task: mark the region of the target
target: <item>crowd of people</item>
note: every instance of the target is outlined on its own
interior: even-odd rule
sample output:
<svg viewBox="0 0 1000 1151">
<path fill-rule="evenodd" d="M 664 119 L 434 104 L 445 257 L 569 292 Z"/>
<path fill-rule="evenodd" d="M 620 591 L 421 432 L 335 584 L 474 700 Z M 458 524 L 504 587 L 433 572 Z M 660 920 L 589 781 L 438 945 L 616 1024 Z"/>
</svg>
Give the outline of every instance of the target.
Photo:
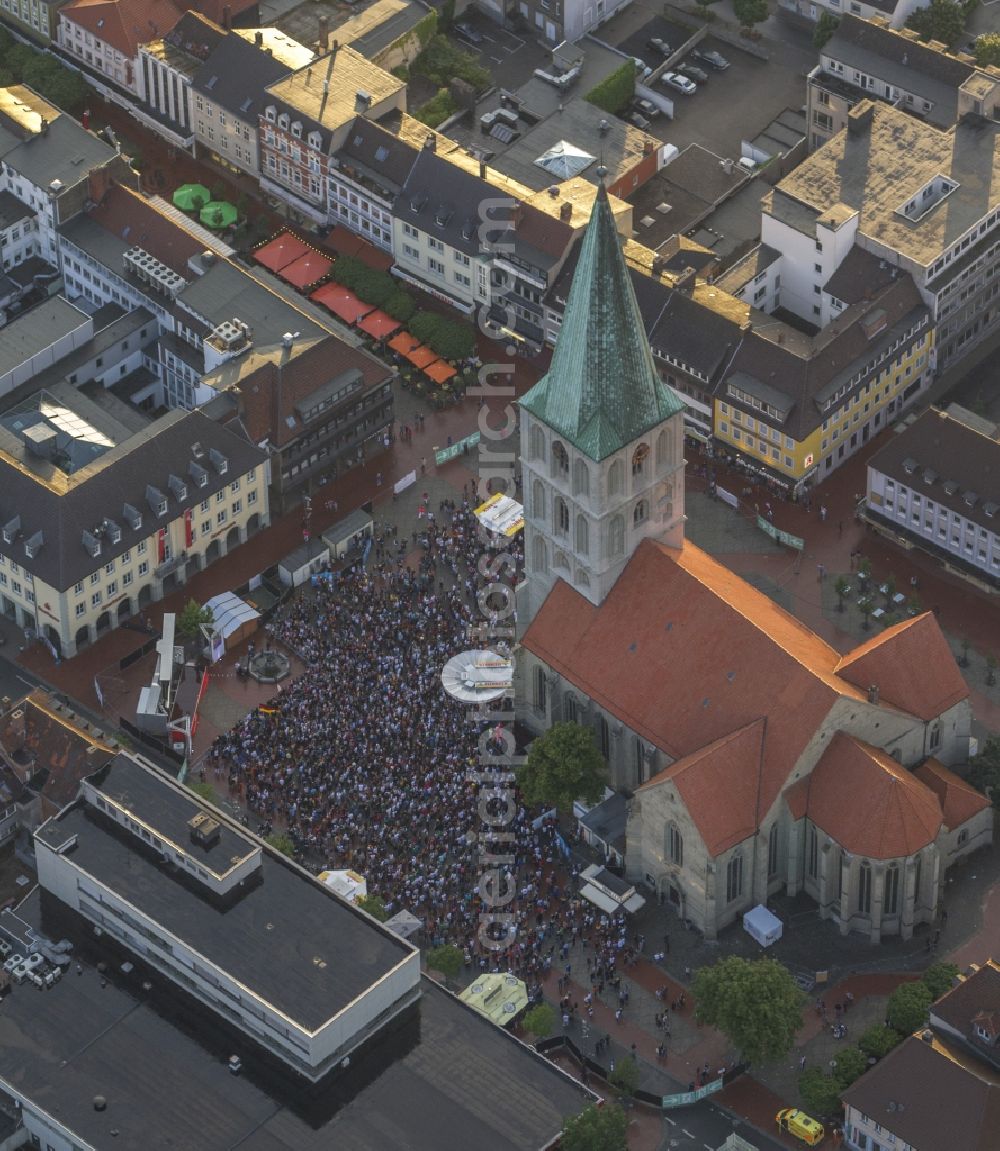
<svg viewBox="0 0 1000 1151">
<path fill-rule="evenodd" d="M 230 793 L 264 828 L 285 830 L 310 865 L 354 869 L 366 877 L 369 892 L 381 898 L 389 915 L 404 909 L 422 919 L 427 942 L 472 947 L 480 923 L 477 785 L 467 779 L 483 724 L 470 724 L 466 707 L 445 695 L 440 676 L 445 661 L 468 645 L 469 626 L 483 622 L 476 594 L 485 583 L 476 566 L 486 550 L 469 502 L 443 501 L 434 512 L 425 505 L 409 538 L 386 526 L 376 536 L 366 565 L 360 559 L 298 596 L 268 626 L 271 638 L 295 652 L 307 667 L 302 676 L 216 742 L 209 757 L 217 778 L 228 778 Z M 523 810 L 512 827 L 519 839 L 513 853 L 527 875 L 553 851 L 551 832 L 535 832 Z"/>
</svg>

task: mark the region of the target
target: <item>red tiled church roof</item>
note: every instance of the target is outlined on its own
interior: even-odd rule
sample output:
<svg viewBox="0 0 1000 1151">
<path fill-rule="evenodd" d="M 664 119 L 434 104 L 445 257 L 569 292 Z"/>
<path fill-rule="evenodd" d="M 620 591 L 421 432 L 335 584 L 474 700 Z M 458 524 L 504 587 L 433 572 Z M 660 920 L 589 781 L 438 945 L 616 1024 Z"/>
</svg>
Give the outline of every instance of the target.
<svg viewBox="0 0 1000 1151">
<path fill-rule="evenodd" d="M 933 615 L 928 612 L 893 626 L 845 656 L 837 666 L 837 674 L 864 691 L 877 685 L 880 699 L 926 721 L 939 715 L 968 696 L 968 689 L 949 647 Z"/>
<path fill-rule="evenodd" d="M 809 776 L 789 789 L 794 814 L 801 809 L 801 797 L 806 796 L 805 814 L 844 849 L 854 854 L 874 859 L 891 859 L 909 856 L 934 841 L 942 825 L 941 809 L 934 792 L 890 756 L 866 743 L 842 732 L 836 732 Z"/>
<path fill-rule="evenodd" d="M 765 722 L 762 718 L 675 762 L 640 787 L 641 791 L 668 781 L 673 782 L 700 832 L 710 855 L 717 856 L 751 836 L 759 824 L 761 814 L 758 810 L 758 782 L 764 747 Z"/>
<path fill-rule="evenodd" d="M 942 812 L 944 826 L 952 831 L 991 805 L 989 799 L 934 758 L 930 758 L 914 772 L 915 776 L 935 794 Z"/>
</svg>

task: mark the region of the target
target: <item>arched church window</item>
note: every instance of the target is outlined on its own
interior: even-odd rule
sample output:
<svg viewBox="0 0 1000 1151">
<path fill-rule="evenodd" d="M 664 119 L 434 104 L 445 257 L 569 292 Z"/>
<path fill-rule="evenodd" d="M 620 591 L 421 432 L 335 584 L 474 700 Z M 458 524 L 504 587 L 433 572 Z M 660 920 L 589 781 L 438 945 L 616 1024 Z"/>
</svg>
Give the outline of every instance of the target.
<svg viewBox="0 0 1000 1151">
<path fill-rule="evenodd" d="M 666 430 L 659 432 L 656 442 L 656 466 L 658 471 L 662 471 L 669 466 L 671 453 L 670 448 L 670 442 L 671 438 Z"/>
<path fill-rule="evenodd" d="M 579 458 L 574 461 L 573 468 L 573 479 L 572 488 L 574 495 L 583 495 L 589 497 L 590 487 L 590 474 L 587 466 L 583 459 Z"/>
<path fill-rule="evenodd" d="M 639 500 L 636 504 L 633 511 L 633 525 L 637 526 L 645 522 L 649 516 L 649 506 L 647 500 Z"/>
<path fill-rule="evenodd" d="M 531 431 L 531 436 L 530 441 L 532 458 L 545 462 L 545 441 L 544 434 L 538 425 L 533 425 Z"/>
<path fill-rule="evenodd" d="M 642 442 L 635 450 L 632 459 L 632 472 L 633 478 L 644 478 L 647 473 L 649 462 L 650 450 L 648 444 Z"/>
<path fill-rule="evenodd" d="M 624 554 L 625 540 L 625 525 L 624 518 L 620 515 L 616 515 L 611 520 L 609 526 L 609 554 L 612 556 L 619 556 Z"/>
<path fill-rule="evenodd" d="M 535 518 L 539 520 L 545 520 L 545 496 L 544 487 L 540 480 L 534 479 L 532 487 L 532 511 Z"/>
<path fill-rule="evenodd" d="M 608 471 L 608 490 L 609 496 L 616 496 L 622 493 L 624 486 L 624 467 L 621 460 L 616 460 L 611 465 Z"/>
<path fill-rule="evenodd" d="M 552 475 L 564 477 L 569 475 L 569 460 L 567 452 L 563 444 L 559 441 L 554 441 L 552 445 Z"/>
<path fill-rule="evenodd" d="M 576 518 L 575 533 L 575 549 L 578 554 L 585 555 L 589 554 L 589 525 L 585 516 L 579 513 Z"/>
</svg>

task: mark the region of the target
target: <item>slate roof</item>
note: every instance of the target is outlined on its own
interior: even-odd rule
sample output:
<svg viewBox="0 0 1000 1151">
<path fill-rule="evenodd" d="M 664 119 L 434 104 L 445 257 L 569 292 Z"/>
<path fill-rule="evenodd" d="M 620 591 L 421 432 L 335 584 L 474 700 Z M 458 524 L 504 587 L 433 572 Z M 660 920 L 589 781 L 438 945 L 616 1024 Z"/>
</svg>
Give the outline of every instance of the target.
<svg viewBox="0 0 1000 1151">
<path fill-rule="evenodd" d="M 193 76 L 192 88 L 235 117 L 250 123 L 256 132 L 258 117 L 266 103 L 265 94 L 266 88 L 290 73 L 291 69 L 274 56 L 258 49 L 254 43 L 233 31 L 224 36 Z"/>
<path fill-rule="evenodd" d="M 969 696 L 969 688 L 954 659 L 949 646 L 932 613 L 926 612 L 919 616 L 897 623 L 844 656 L 837 664 L 836 671 L 840 677 L 864 691 L 873 685 L 878 687 L 880 699 L 927 722 Z"/>
<path fill-rule="evenodd" d="M 954 830 L 990 806 L 990 800 L 934 758 L 930 758 L 915 771 L 916 777 L 933 791 L 941 807 L 944 826 L 950 830 Z"/>
<path fill-rule="evenodd" d="M 347 133 L 345 141 L 337 154 L 338 158 L 360 166 L 384 182 L 388 189 L 397 190 L 403 186 L 419 154 L 419 150 L 385 129 L 361 116 L 357 116 Z"/>
<path fill-rule="evenodd" d="M 793 785 L 793 789 L 805 795 L 805 815 L 847 851 L 870 859 L 885 860 L 909 857 L 935 840 L 942 826 L 942 814 L 936 795 L 911 772 L 882 751 L 843 732 L 836 732 L 809 776 Z M 803 811 L 797 802 L 793 815 L 799 819 Z M 859 805 L 858 796 L 865 798 Z"/>
<path fill-rule="evenodd" d="M 652 357 L 605 188 L 602 183 L 584 239 L 549 372 L 520 400 L 522 406 L 592 459 L 602 460 L 684 408 L 676 394 L 661 380 Z"/>
<path fill-rule="evenodd" d="M 989 958 L 981 967 L 935 1001 L 931 1011 L 933 1017 L 940 1020 L 961 1034 L 968 1035 L 972 1019 L 981 1012 L 1000 1013 L 1000 964 Z"/>
<path fill-rule="evenodd" d="M 912 489 L 916 493 L 992 531 L 1000 530 L 995 517 L 1000 513 L 1000 442 L 939 410 L 928 409 L 892 438 L 869 459 L 869 467 Z M 952 480 L 957 486 L 953 492 L 946 492 L 943 485 Z M 975 493 L 976 501 L 970 505 L 965 499 L 967 493 Z"/>
<path fill-rule="evenodd" d="M 17 513 L 21 516 L 23 540 L 42 530 L 45 541 L 33 558 L 26 556 L 20 543 L 6 549 L 30 574 L 63 592 L 94 570 L 149 537 L 161 526 L 225 487 L 235 478 L 264 463 L 267 454 L 199 412 L 174 411 L 158 420 L 143 433 L 133 435 L 69 477 L 45 461 L 24 462 L 24 449 L 10 433 L 0 433 L 0 520 L 5 523 Z M 82 542 L 82 531 L 92 530 L 108 517 L 121 529 L 121 542 L 114 544 L 105 537 L 100 557 L 93 558 Z M 198 487 L 187 472 L 195 442 L 205 450 L 200 463 L 208 473 L 208 486 Z M 152 483 L 168 500 L 168 512 L 160 519 L 152 512 L 145 492 Z M 227 473 L 220 475 L 209 461 L 209 449 L 216 449 L 230 462 Z M 175 475 L 187 484 L 186 498 L 179 502 L 167 483 L 169 475 Z M 139 529 L 131 529 L 122 512 L 126 502 L 143 514 Z M 16 443 L 19 450 L 16 456 L 10 449 Z"/>
<path fill-rule="evenodd" d="M 416 159 L 396 199 L 393 211 L 395 217 L 424 231 L 471 257 L 479 254 L 480 205 L 488 188 L 479 178 L 451 164 L 430 148 L 423 148 Z"/>
<path fill-rule="evenodd" d="M 922 1151 L 996 1151 L 997 1133 L 1000 1129 L 1000 1078 L 975 1058 L 940 1040 L 910 1036 L 843 1092 L 844 1101 L 881 1125 L 885 1132 Z"/>
<path fill-rule="evenodd" d="M 962 61 L 919 40 L 912 40 L 897 30 L 883 27 L 848 13 L 839 16 L 839 24 L 822 51 L 822 57 L 840 61 L 853 68 L 929 100 L 936 104 L 930 115 L 935 121 L 950 122 L 954 117 L 957 106 L 957 91 L 975 70 L 974 64 Z"/>
</svg>

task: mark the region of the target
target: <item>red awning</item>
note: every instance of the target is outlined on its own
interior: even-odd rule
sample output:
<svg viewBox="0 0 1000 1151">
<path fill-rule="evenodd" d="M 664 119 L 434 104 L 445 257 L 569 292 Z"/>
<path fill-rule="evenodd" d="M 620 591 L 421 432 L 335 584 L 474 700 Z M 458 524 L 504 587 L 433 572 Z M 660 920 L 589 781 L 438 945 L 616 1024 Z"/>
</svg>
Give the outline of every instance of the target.
<svg viewBox="0 0 1000 1151">
<path fill-rule="evenodd" d="M 457 374 L 457 370 L 442 359 L 423 369 L 426 375 L 434 381 L 440 384 L 444 384 Z"/>
<path fill-rule="evenodd" d="M 277 272 L 310 251 L 309 246 L 303 241 L 288 232 L 284 232 L 254 252 L 254 259 L 273 272 Z"/>
<path fill-rule="evenodd" d="M 281 278 L 295 287 L 302 289 L 316 283 L 325 277 L 333 265 L 333 261 L 315 251 L 310 251 L 280 270 L 278 274 Z"/>
<path fill-rule="evenodd" d="M 359 329 L 378 339 L 383 339 L 400 328 L 402 324 L 380 310 L 374 310 L 358 323 Z"/>
<path fill-rule="evenodd" d="M 361 301 L 355 294 L 345 287 L 335 284 L 327 284 L 310 294 L 310 298 L 325 307 L 347 323 L 354 324 L 361 318 L 373 310 L 372 306 Z"/>
</svg>

